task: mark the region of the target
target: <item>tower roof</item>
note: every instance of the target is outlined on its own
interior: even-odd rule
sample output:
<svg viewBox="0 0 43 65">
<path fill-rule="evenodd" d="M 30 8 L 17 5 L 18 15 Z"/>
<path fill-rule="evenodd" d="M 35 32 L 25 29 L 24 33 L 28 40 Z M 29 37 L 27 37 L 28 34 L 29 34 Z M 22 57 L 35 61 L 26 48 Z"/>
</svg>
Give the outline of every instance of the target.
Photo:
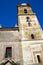
<svg viewBox="0 0 43 65">
<path fill-rule="evenodd" d="M 22 3 L 23 4 L 19 4 L 18 7 L 23 6 L 24 7 L 28 6 L 31 7 L 31 5 L 30 4 Z"/>
</svg>

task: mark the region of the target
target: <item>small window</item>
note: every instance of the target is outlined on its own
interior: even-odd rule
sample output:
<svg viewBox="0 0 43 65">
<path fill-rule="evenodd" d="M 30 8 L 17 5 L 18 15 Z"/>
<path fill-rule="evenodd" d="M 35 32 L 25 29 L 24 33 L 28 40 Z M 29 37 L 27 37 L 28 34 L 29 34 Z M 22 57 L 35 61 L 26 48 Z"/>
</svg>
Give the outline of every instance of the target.
<svg viewBox="0 0 43 65">
<path fill-rule="evenodd" d="M 34 34 L 31 34 L 31 38 L 34 39 Z"/>
<path fill-rule="evenodd" d="M 28 23 L 29 20 L 29 17 L 26 17 Z"/>
<path fill-rule="evenodd" d="M 37 55 L 38 62 L 41 63 L 40 55 Z"/>
<path fill-rule="evenodd" d="M 28 26 L 31 26 L 31 23 L 29 21 Z"/>
<path fill-rule="evenodd" d="M 12 47 L 7 47 L 6 50 L 5 57 L 12 57 Z"/>
<path fill-rule="evenodd" d="M 26 22 L 31 22 L 31 21 L 30 17 L 26 17 Z"/>
<path fill-rule="evenodd" d="M 24 9 L 24 13 L 27 13 L 27 9 Z"/>
</svg>

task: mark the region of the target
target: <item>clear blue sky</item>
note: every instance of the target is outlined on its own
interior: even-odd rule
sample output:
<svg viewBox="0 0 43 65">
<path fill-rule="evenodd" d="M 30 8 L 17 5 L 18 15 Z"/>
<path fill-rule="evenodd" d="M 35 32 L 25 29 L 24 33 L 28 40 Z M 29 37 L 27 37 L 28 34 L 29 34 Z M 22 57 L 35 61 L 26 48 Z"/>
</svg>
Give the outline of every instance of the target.
<svg viewBox="0 0 43 65">
<path fill-rule="evenodd" d="M 17 6 L 16 8 L 17 5 L 22 3 L 26 3 L 31 5 L 33 10 L 36 14 L 38 18 L 40 24 L 43 30 L 43 0 L 0 0 L 0 24 L 2 24 L 3 28 L 11 27 L 15 27 L 14 26 L 17 22 Z"/>
</svg>

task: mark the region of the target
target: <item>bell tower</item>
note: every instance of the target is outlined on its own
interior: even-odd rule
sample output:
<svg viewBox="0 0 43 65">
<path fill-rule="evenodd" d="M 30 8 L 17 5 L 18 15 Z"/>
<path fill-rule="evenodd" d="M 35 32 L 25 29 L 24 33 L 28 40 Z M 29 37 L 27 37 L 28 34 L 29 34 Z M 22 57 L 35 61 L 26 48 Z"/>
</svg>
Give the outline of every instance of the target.
<svg viewBox="0 0 43 65">
<path fill-rule="evenodd" d="M 35 13 L 33 13 L 31 6 L 28 4 L 22 3 L 24 4 L 18 5 L 18 23 L 19 29 L 21 34 L 20 35 L 22 39 L 20 40 L 29 40 L 40 39 L 41 37 L 41 32 L 39 31 L 42 31 L 40 25 L 38 21 Z"/>
</svg>

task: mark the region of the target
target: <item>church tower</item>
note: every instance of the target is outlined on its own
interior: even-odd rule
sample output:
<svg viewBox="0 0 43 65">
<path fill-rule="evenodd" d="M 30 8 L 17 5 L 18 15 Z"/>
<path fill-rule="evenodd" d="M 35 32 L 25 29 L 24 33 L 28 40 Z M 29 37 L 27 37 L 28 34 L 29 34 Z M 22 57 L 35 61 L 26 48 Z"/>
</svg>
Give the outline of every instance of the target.
<svg viewBox="0 0 43 65">
<path fill-rule="evenodd" d="M 20 35 L 22 39 L 20 40 L 27 40 L 40 39 L 41 37 L 41 32 L 39 31 L 42 31 L 38 21 L 35 13 L 33 13 L 31 6 L 28 4 L 22 3 L 24 4 L 18 5 L 18 23 L 19 29 L 21 34 Z"/>
<path fill-rule="evenodd" d="M 18 5 L 18 23 L 19 31 L 20 35 L 19 35 L 21 39 L 20 42 L 21 40 L 22 49 L 23 63 L 24 65 L 35 64 L 36 65 L 37 63 L 40 64 L 38 63 L 43 63 L 43 42 L 41 34 L 42 34 L 42 30 L 39 23 L 36 15 L 32 10 L 31 5 L 23 3 L 23 4 Z"/>
</svg>

